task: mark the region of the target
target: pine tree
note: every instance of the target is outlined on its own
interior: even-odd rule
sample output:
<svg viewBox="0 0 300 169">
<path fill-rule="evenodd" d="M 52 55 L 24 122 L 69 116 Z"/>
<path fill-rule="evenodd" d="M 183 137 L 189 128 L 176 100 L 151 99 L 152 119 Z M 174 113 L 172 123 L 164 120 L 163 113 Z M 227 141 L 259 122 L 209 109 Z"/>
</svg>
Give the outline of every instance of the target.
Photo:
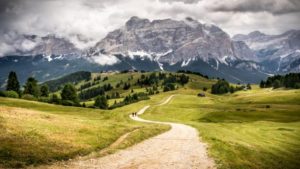
<svg viewBox="0 0 300 169">
<path fill-rule="evenodd" d="M 40 89 L 41 95 L 43 97 L 48 97 L 49 95 L 49 89 L 48 85 L 42 85 Z"/>
<path fill-rule="evenodd" d="M 265 82 L 262 80 L 260 83 L 260 88 L 265 88 Z"/>
<path fill-rule="evenodd" d="M 24 87 L 24 94 L 29 94 L 35 96 L 33 97 L 38 97 L 40 93 L 39 90 L 38 83 L 37 85 L 38 81 L 32 77 L 29 77 L 27 80 L 27 81 Z"/>
<path fill-rule="evenodd" d="M 17 75 L 15 72 L 11 71 L 9 74 L 7 83 L 7 87 L 6 90 L 9 91 L 14 91 L 18 93 L 19 95 L 20 93 L 20 85 L 18 80 Z"/>
<path fill-rule="evenodd" d="M 247 89 L 250 90 L 253 88 L 251 86 L 248 82 L 247 87 Z"/>
<path fill-rule="evenodd" d="M 281 84 L 279 80 L 275 80 L 273 83 L 273 87 L 276 88 L 277 88 L 281 87 Z"/>
<path fill-rule="evenodd" d="M 105 96 L 98 96 L 95 101 L 94 106 L 97 107 L 101 108 L 102 109 L 107 109 L 108 107 L 108 102 Z"/>
<path fill-rule="evenodd" d="M 77 104 L 78 102 L 79 104 L 79 100 L 76 92 L 76 87 L 75 89 L 74 85 L 70 84 L 66 84 L 63 89 L 61 93 L 61 96 L 62 100 L 68 101 L 66 100 L 68 100 L 73 102 Z"/>
<path fill-rule="evenodd" d="M 212 85 L 212 94 L 221 94 L 228 93 L 230 91 L 230 87 L 229 83 L 225 80 L 224 79 L 222 80 L 218 80 L 218 82 L 216 84 Z"/>
<path fill-rule="evenodd" d="M 50 102 L 53 103 L 59 104 L 60 102 L 59 98 L 58 98 L 57 94 L 53 94 L 51 98 Z"/>
</svg>

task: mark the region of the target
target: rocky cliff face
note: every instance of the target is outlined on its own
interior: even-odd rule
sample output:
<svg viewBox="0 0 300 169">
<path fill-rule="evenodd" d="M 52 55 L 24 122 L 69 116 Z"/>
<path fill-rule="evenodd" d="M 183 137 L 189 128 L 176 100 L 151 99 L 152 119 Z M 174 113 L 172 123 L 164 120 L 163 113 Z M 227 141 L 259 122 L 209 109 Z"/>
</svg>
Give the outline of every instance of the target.
<svg viewBox="0 0 300 169">
<path fill-rule="evenodd" d="M 248 50 L 246 45 L 241 42 L 232 42 L 230 36 L 215 25 L 202 24 L 190 18 L 188 18 L 183 21 L 177 21 L 169 19 L 149 21 L 148 19 L 143 19 L 136 17 L 132 17 L 123 27 L 110 33 L 93 48 L 93 51 L 102 51 L 103 53 L 116 54 L 121 54 L 128 57 L 131 53 L 135 54 L 136 52 L 147 54 L 161 62 L 172 64 L 179 62 L 187 61 L 193 59 L 200 59 L 206 62 L 212 59 L 222 62 L 224 57 L 228 57 L 238 59 L 251 58 L 254 54 L 249 50 Z"/>
<path fill-rule="evenodd" d="M 30 56 L 39 55 L 44 55 L 45 57 L 49 57 L 53 55 L 59 56 L 60 55 L 76 56 L 80 56 L 82 52 L 77 48 L 74 45 L 74 44 L 67 40 L 61 37 L 57 37 L 56 35 L 49 35 L 41 37 L 36 35 L 15 35 L 15 37 L 11 40 L 10 41 L 12 42 L 7 42 L 15 48 L 15 52 L 14 52 L 9 55 L 26 55 Z"/>
<path fill-rule="evenodd" d="M 237 35 L 233 37 L 234 40 L 241 41 L 245 42 L 255 53 L 255 55 L 258 61 L 262 62 L 267 69 L 268 72 L 273 73 L 277 73 L 300 72 L 300 31 L 292 30 L 279 35 L 267 35 L 257 31 L 251 33 L 247 35 Z"/>
<path fill-rule="evenodd" d="M 120 28 L 109 33 L 94 46 L 84 52 L 76 48 L 74 44 L 63 38 L 52 35 L 41 37 L 33 35 L 29 36 L 22 35 L 11 41 L 11 45 L 18 45 L 16 54 L 13 56 L 0 58 L 0 74 L 8 69 L 13 70 L 22 67 L 25 73 L 35 75 L 43 80 L 54 77 L 59 74 L 81 70 L 99 71 L 122 70 L 134 69 L 151 71 L 156 70 L 162 70 L 175 71 L 183 69 L 199 72 L 208 76 L 224 78 L 232 82 L 258 82 L 268 76 L 267 73 L 277 73 L 300 72 L 300 31 L 290 31 L 280 35 L 267 35 L 257 31 L 251 33 L 247 35 L 237 35 L 232 38 L 220 28 L 214 25 L 204 24 L 190 18 L 180 21 L 169 19 L 151 21 L 147 19 L 143 19 L 136 17 L 132 17 Z M 26 58 L 27 55 L 37 57 Z M 5 80 L 0 78 L 0 83 Z"/>
</svg>

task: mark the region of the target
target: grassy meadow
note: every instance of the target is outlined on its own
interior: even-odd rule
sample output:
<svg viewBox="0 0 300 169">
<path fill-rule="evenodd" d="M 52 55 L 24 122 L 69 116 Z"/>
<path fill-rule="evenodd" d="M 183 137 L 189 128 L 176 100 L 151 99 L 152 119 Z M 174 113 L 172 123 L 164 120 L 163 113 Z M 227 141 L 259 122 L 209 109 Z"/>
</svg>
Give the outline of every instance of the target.
<svg viewBox="0 0 300 169">
<path fill-rule="evenodd" d="M 237 92 L 233 94 L 217 95 L 210 94 L 211 85 L 217 80 L 209 80 L 193 74 L 189 74 L 190 79 L 189 83 L 175 91 L 162 92 L 161 86 L 159 94 L 152 95 L 150 100 L 141 101 L 111 110 L 102 110 L 98 109 L 63 106 L 19 99 L 4 98 L 0 97 L 0 167 L 11 167 L 18 168 L 33 165 L 48 164 L 53 162 L 87 155 L 102 156 L 100 151 L 108 147 L 124 134 L 130 133 L 117 147 L 111 149 L 106 153 L 112 153 L 119 149 L 125 148 L 153 136 L 168 130 L 169 126 L 153 124 L 147 124 L 133 121 L 127 116 L 147 105 L 153 105 L 144 113 L 143 118 L 162 121 L 168 121 L 182 123 L 193 126 L 198 130 L 202 141 L 208 144 L 208 152 L 215 160 L 219 169 L 255 169 L 270 168 L 274 169 L 299 168 L 300 164 L 300 90 L 291 90 L 279 89 L 273 90 L 269 88 L 261 89 L 256 86 L 252 86 L 252 90 Z M 108 75 L 107 80 L 90 88 L 110 83 L 114 86 L 121 81 L 127 82 L 129 78 L 132 84 L 142 75 L 138 73 L 132 73 L 114 74 L 101 74 L 102 79 Z M 109 93 L 116 92 L 121 93 L 121 98 L 109 100 L 109 106 L 121 100 L 132 91 L 115 88 Z M 168 104 L 161 106 L 156 106 L 172 94 L 176 95 Z M 145 92 L 147 88 L 132 85 L 134 92 Z M 206 97 L 197 97 L 203 88 L 207 88 Z M 95 102 L 91 99 L 84 102 L 89 107 Z M 84 82 L 82 81 L 76 85 L 78 89 Z M 98 77 L 100 74 L 92 73 L 92 77 Z"/>
<path fill-rule="evenodd" d="M 160 98 L 144 101 L 114 110 L 104 110 L 61 106 L 17 99 L 0 98 L 0 167 L 14 167 L 18 168 L 30 165 L 35 165 L 48 163 L 60 160 L 67 160 L 79 155 L 86 155 L 92 152 L 96 152 L 109 146 L 121 136 L 129 132 L 133 131 L 116 149 L 127 147 L 169 129 L 167 126 L 140 123 L 130 120 L 128 116 L 131 112 L 136 111 L 147 104 L 158 102 Z M 115 150 L 111 150 L 113 153 Z"/>
<path fill-rule="evenodd" d="M 300 90 L 289 90 L 279 89 L 275 90 L 267 89 L 260 89 L 255 86 L 253 90 L 245 91 L 240 91 L 236 93 L 219 96 L 213 95 L 206 93 L 207 97 L 196 97 L 196 90 L 184 89 L 177 92 L 178 93 L 169 104 L 162 106 L 151 107 L 143 117 L 147 119 L 184 123 L 193 126 L 198 130 L 202 140 L 208 144 L 209 154 L 215 159 L 220 169 L 235 168 L 233 169 L 244 168 L 258 169 L 265 168 L 279 169 L 284 168 L 299 168 L 300 164 Z"/>
</svg>

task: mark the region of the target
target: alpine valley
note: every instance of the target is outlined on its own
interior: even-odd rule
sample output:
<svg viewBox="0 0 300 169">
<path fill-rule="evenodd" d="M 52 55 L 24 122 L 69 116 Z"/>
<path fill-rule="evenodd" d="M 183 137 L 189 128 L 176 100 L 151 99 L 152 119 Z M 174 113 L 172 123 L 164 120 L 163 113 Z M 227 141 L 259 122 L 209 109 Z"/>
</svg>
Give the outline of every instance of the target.
<svg viewBox="0 0 300 169">
<path fill-rule="evenodd" d="M 226 80 L 237 83 L 255 83 L 265 79 L 272 74 L 284 74 L 292 72 L 300 72 L 300 30 L 292 30 L 280 35 L 267 35 L 258 31 L 253 32 L 247 35 L 236 35 L 231 38 L 227 33 L 217 26 L 212 24 L 203 24 L 191 18 L 180 21 L 169 19 L 151 21 L 147 19 L 143 19 L 136 17 L 132 17 L 126 22 L 124 26 L 107 34 L 106 38 L 100 39 L 93 47 L 83 50 L 78 49 L 68 40 L 53 34 L 42 37 L 35 35 L 18 35 L 13 43 L 25 47 L 0 58 L 0 81 L 1 87 L 4 87 L 7 75 L 12 70 L 16 71 L 19 75 L 21 83 L 25 82 L 27 76 L 32 76 L 41 81 L 45 81 L 59 77 L 63 75 L 78 71 L 90 71 L 94 72 L 105 71 L 140 70 L 151 71 L 159 71 L 164 70 L 168 71 L 189 70 L 213 77 L 225 78 Z"/>
</svg>

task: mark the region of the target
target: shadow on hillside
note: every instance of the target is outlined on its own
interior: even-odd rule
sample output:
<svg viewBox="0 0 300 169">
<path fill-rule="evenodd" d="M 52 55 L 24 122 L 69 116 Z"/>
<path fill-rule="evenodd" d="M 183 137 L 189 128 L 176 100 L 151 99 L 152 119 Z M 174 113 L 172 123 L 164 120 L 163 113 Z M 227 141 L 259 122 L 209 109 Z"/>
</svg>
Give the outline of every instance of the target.
<svg viewBox="0 0 300 169">
<path fill-rule="evenodd" d="M 232 111 L 228 110 L 212 112 L 208 113 L 204 115 L 200 118 L 198 120 L 199 122 L 212 123 L 240 123 L 249 122 L 262 121 L 279 122 L 283 123 L 296 122 L 300 121 L 300 119 L 299 112 L 295 111 L 261 111 L 251 110 L 246 109 L 244 110 L 240 109 L 242 110 L 238 110 Z"/>
<path fill-rule="evenodd" d="M 81 153 L 77 151 L 70 151 L 75 148 L 65 143 L 58 142 L 44 137 L 40 135 L 34 131 L 14 131 L 5 127 L 5 125 L 1 124 L 1 119 L 0 122 L 0 167 L 9 168 L 21 168 L 30 165 L 36 165 L 48 163 L 58 160 L 66 160 Z"/>
</svg>

